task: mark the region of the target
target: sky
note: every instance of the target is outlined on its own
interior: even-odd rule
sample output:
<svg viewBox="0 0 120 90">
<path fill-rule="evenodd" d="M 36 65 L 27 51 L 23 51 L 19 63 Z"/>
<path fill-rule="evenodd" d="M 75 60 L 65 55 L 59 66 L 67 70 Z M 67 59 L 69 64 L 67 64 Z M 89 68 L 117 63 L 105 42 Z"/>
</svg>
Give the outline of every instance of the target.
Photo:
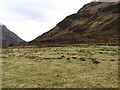
<svg viewBox="0 0 120 90">
<path fill-rule="evenodd" d="M 45 32 L 49 31 L 51 29 L 56 26 L 56 24 L 63 20 L 65 17 L 74 13 L 75 13 L 86 4 L 94 0 L 0 0 L 0 23 L 4 24 L 7 28 L 16 34 L 21 38 L 24 40 L 29 41 L 33 40 L 34 39 L 40 35 L 41 35 Z"/>
</svg>

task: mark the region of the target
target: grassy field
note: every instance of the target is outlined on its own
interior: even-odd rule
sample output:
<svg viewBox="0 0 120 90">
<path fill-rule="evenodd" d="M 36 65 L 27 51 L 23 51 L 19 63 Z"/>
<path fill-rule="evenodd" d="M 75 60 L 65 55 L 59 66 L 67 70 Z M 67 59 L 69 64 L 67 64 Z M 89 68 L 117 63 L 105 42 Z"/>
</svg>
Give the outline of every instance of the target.
<svg viewBox="0 0 120 90">
<path fill-rule="evenodd" d="M 117 88 L 118 86 L 118 46 L 116 45 L 91 45 L 85 44 L 87 45 L 71 45 L 67 46 L 51 47 L 23 47 L 15 47 L 3 49 L 3 53 L 2 51 L 3 57 L 3 70 L 2 75 L 3 83 L 2 81 L 3 88 L 25 88 L 29 87 L 30 88 L 34 87 L 53 88 L 60 88 L 58 87 L 65 88 Z"/>
</svg>

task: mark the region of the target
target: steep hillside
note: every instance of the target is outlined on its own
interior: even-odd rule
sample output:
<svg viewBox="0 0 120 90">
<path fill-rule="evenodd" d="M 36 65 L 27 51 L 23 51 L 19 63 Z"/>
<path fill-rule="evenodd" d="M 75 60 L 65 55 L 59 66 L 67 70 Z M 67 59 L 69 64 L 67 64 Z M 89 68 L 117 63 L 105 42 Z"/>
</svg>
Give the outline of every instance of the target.
<svg viewBox="0 0 120 90">
<path fill-rule="evenodd" d="M 87 4 L 76 13 L 66 17 L 66 18 L 57 24 L 54 28 L 49 31 L 38 37 L 29 43 L 34 44 L 47 44 L 51 43 L 66 44 L 72 43 L 70 44 L 77 43 L 114 43 L 118 42 L 119 37 L 118 28 L 118 22 L 120 19 L 120 2 L 112 3 L 114 2 L 92 2 L 88 4 Z"/>
<path fill-rule="evenodd" d="M 21 43 L 19 42 L 25 42 L 14 33 L 7 29 L 8 28 L 4 25 L 0 25 L 0 40 L 3 42 L 1 42 L 3 47 L 6 46 L 13 45 L 17 45 Z"/>
</svg>

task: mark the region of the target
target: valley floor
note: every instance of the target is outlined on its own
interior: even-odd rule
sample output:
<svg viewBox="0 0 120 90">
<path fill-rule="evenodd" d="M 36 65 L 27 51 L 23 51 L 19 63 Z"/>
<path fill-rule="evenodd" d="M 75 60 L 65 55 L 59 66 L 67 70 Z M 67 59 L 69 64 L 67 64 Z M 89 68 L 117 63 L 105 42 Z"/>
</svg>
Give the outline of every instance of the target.
<svg viewBox="0 0 120 90">
<path fill-rule="evenodd" d="M 86 44 L 84 45 L 70 45 L 66 46 L 48 47 L 36 47 L 38 46 L 30 47 L 14 47 L 3 49 L 2 53 L 3 57 L 2 76 L 2 82 L 3 88 L 25 88 L 29 87 L 30 88 L 40 87 L 47 88 L 60 88 L 58 87 L 65 88 L 113 88 L 117 88 L 118 86 L 118 45 L 90 45 Z"/>
</svg>

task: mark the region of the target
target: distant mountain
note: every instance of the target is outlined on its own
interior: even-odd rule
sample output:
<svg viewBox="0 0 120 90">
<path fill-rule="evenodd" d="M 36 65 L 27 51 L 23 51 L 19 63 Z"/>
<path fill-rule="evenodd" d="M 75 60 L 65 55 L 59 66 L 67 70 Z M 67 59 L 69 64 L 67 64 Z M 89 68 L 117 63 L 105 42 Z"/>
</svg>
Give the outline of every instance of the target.
<svg viewBox="0 0 120 90">
<path fill-rule="evenodd" d="M 25 42 L 25 41 L 18 37 L 16 34 L 9 30 L 7 28 L 5 25 L 0 24 L 0 40 L 2 40 L 2 42 L 1 42 L 3 47 L 6 46 L 13 45 L 17 45 L 21 43 L 21 42 Z"/>
<path fill-rule="evenodd" d="M 83 43 L 117 43 L 120 38 L 119 36 L 118 27 L 119 27 L 118 22 L 120 19 L 120 2 L 92 2 L 90 3 L 85 5 L 76 13 L 66 17 L 66 18 L 57 24 L 54 28 L 40 36 L 39 36 L 32 41 L 28 43 L 32 44 L 56 44 L 54 43 L 61 44 L 66 44 Z"/>
</svg>

